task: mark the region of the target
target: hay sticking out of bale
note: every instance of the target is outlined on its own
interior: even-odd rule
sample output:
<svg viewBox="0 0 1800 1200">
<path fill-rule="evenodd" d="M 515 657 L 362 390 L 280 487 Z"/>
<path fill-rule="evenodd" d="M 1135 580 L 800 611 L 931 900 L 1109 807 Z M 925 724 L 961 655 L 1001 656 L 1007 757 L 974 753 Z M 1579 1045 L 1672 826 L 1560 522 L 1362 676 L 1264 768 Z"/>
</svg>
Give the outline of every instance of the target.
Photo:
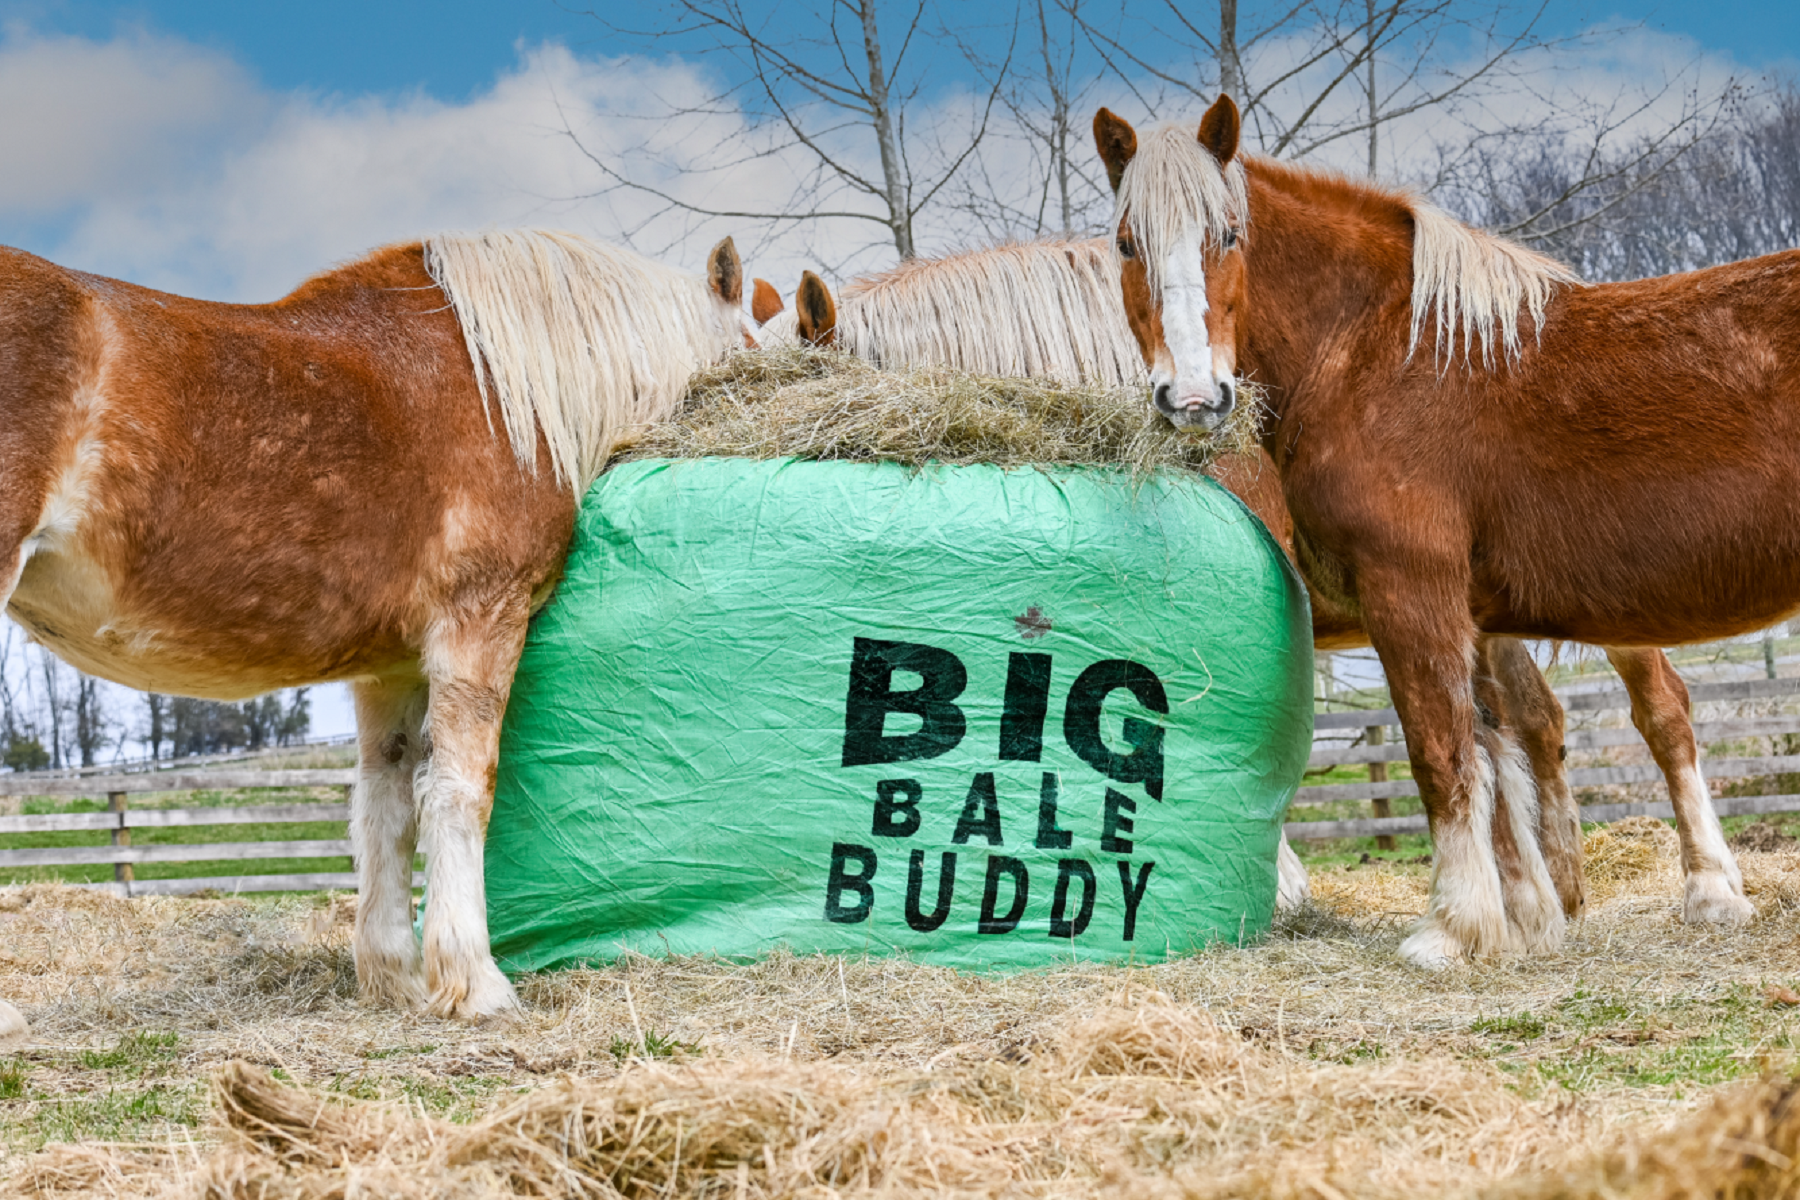
<svg viewBox="0 0 1800 1200">
<path fill-rule="evenodd" d="M 1042 379 L 982 377 L 944 368 L 885 370 L 838 351 L 798 347 L 736 354 L 693 377 L 679 413 L 668 422 L 644 429 L 615 459 L 729 457 L 888 462 L 920 467 L 930 462 L 958 465 L 987 463 L 1008 467 L 1051 465 L 1114 467 L 1140 477 L 1160 469 L 1203 470 L 1218 456 L 1254 451 L 1259 400 L 1251 384 L 1241 387 L 1239 404 L 1222 429 L 1207 437 L 1177 431 L 1153 411 L 1143 390 L 1073 386 Z"/>
</svg>

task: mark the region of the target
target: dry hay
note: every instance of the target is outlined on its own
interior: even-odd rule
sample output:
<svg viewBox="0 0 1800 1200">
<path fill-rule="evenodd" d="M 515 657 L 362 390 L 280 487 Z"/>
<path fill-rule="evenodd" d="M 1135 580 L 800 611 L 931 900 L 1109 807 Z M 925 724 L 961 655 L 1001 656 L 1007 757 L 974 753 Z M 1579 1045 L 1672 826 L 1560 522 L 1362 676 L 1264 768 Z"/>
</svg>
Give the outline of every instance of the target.
<svg viewBox="0 0 1800 1200">
<path fill-rule="evenodd" d="M 1663 821 L 1650 817 L 1636 815 L 1591 831 L 1584 840 L 1583 855 L 1590 903 L 1602 902 L 1626 893 L 1679 887 L 1679 841 L 1675 830 Z"/>
<path fill-rule="evenodd" d="M 1254 451 L 1257 399 L 1249 384 L 1240 389 L 1241 402 L 1224 427 L 1209 437 L 1180 432 L 1156 415 L 1142 390 L 1073 386 L 1042 379 L 980 377 L 945 368 L 882 369 L 836 350 L 796 347 L 736 354 L 694 376 L 679 414 L 668 422 L 645 428 L 621 453 L 619 459 L 729 457 L 895 462 L 919 468 L 931 462 L 955 465 L 990 463 L 1008 467 L 1055 465 L 1121 467 L 1137 477 L 1159 469 L 1200 471 L 1221 455 Z"/>
<path fill-rule="evenodd" d="M 1082 966 L 987 976 L 887 959 L 775 955 L 753 964 L 631 957 L 609 967 L 521 978 L 527 1014 L 515 1023 L 471 1027 L 356 1005 L 347 939 L 354 901 L 296 898 L 122 900 L 51 885 L 0 893 L 0 993 L 32 1017 L 34 1039 L 17 1057 L 26 1096 L 1 1100 L 0 1193 L 25 1196 L 314 1197 L 441 1195 L 869 1195 L 895 1193 L 1187 1196 L 1683 1196 L 1684 1179 L 1742 1180 L 1737 1196 L 1782 1195 L 1794 1140 L 1785 1069 L 1796 1012 L 1779 1000 L 1800 934 L 1800 855 L 1744 854 L 1744 876 L 1762 915 L 1744 931 L 1680 926 L 1679 886 L 1656 853 L 1574 927 L 1563 952 L 1422 974 L 1393 953 L 1430 868 L 1377 863 L 1316 875 L 1328 905 L 1282 920 L 1265 943 L 1143 967 Z M 187 1090 L 190 1117 L 41 1149 L 24 1135 L 58 1105 L 72 1111 L 158 1085 Z M 97 1071 L 80 1060 L 143 1031 L 180 1034 L 157 1067 Z M 699 1049 L 668 1060 L 645 1054 L 658 1035 Z M 1616 847 L 1657 840 L 1628 826 Z"/>
</svg>

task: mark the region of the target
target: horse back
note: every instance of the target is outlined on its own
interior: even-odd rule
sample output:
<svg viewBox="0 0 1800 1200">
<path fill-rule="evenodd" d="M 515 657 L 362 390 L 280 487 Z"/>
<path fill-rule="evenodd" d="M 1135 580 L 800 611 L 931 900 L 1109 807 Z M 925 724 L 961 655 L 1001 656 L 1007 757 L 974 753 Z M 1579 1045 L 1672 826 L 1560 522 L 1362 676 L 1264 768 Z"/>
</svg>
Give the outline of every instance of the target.
<svg viewBox="0 0 1800 1200">
<path fill-rule="evenodd" d="M 396 247 L 312 280 L 273 305 L 232 305 L 189 299 L 66 270 L 22 254 L 0 259 L 0 361 L 26 363 L 0 389 L 12 436 L 0 443 L 9 504 L 0 517 L 28 557 L 9 608 L 34 634 L 82 668 L 133 686 L 231 697 L 315 680 L 377 674 L 414 656 L 425 623 L 449 594 L 483 587 L 482 578 L 552 573 L 572 520 L 572 501 L 540 474 L 521 473 L 505 440 L 490 430 L 458 325 L 413 247 Z"/>
</svg>

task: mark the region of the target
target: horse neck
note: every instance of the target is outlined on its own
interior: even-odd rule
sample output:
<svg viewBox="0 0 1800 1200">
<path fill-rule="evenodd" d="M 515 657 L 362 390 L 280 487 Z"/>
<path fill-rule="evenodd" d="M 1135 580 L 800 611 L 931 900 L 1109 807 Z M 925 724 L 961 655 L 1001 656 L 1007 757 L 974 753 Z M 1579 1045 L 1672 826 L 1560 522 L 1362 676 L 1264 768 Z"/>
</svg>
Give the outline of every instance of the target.
<svg viewBox="0 0 1800 1200">
<path fill-rule="evenodd" d="M 1411 291 L 1412 216 L 1400 199 L 1342 179 L 1297 171 L 1259 159 L 1249 165 L 1250 231 L 1246 242 L 1247 294 L 1238 369 L 1270 389 L 1267 402 L 1281 420 L 1268 424 L 1267 437 L 1311 398 L 1309 386 L 1322 375 L 1314 368 L 1320 349 L 1334 343 L 1346 331 L 1389 309 L 1404 314 Z M 1404 333 L 1394 344 L 1396 362 L 1405 355 Z"/>
</svg>

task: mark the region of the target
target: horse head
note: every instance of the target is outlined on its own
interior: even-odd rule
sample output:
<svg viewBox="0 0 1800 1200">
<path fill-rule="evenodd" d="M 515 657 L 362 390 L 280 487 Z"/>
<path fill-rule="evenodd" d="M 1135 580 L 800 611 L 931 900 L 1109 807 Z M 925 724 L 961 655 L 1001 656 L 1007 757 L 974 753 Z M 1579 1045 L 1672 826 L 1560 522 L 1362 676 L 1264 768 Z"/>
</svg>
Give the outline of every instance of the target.
<svg viewBox="0 0 1800 1200">
<path fill-rule="evenodd" d="M 1142 154 L 1133 126 L 1103 107 L 1094 118 L 1095 139 L 1116 197 L 1115 245 L 1121 261 L 1123 299 L 1129 322 L 1152 378 L 1152 405 L 1174 425 L 1210 431 L 1223 423 L 1237 403 L 1237 330 L 1246 295 L 1244 248 L 1248 211 L 1242 164 L 1237 159 L 1241 117 L 1235 104 L 1223 94 L 1201 119 L 1197 138 L 1174 126 L 1150 130 Z"/>
</svg>

